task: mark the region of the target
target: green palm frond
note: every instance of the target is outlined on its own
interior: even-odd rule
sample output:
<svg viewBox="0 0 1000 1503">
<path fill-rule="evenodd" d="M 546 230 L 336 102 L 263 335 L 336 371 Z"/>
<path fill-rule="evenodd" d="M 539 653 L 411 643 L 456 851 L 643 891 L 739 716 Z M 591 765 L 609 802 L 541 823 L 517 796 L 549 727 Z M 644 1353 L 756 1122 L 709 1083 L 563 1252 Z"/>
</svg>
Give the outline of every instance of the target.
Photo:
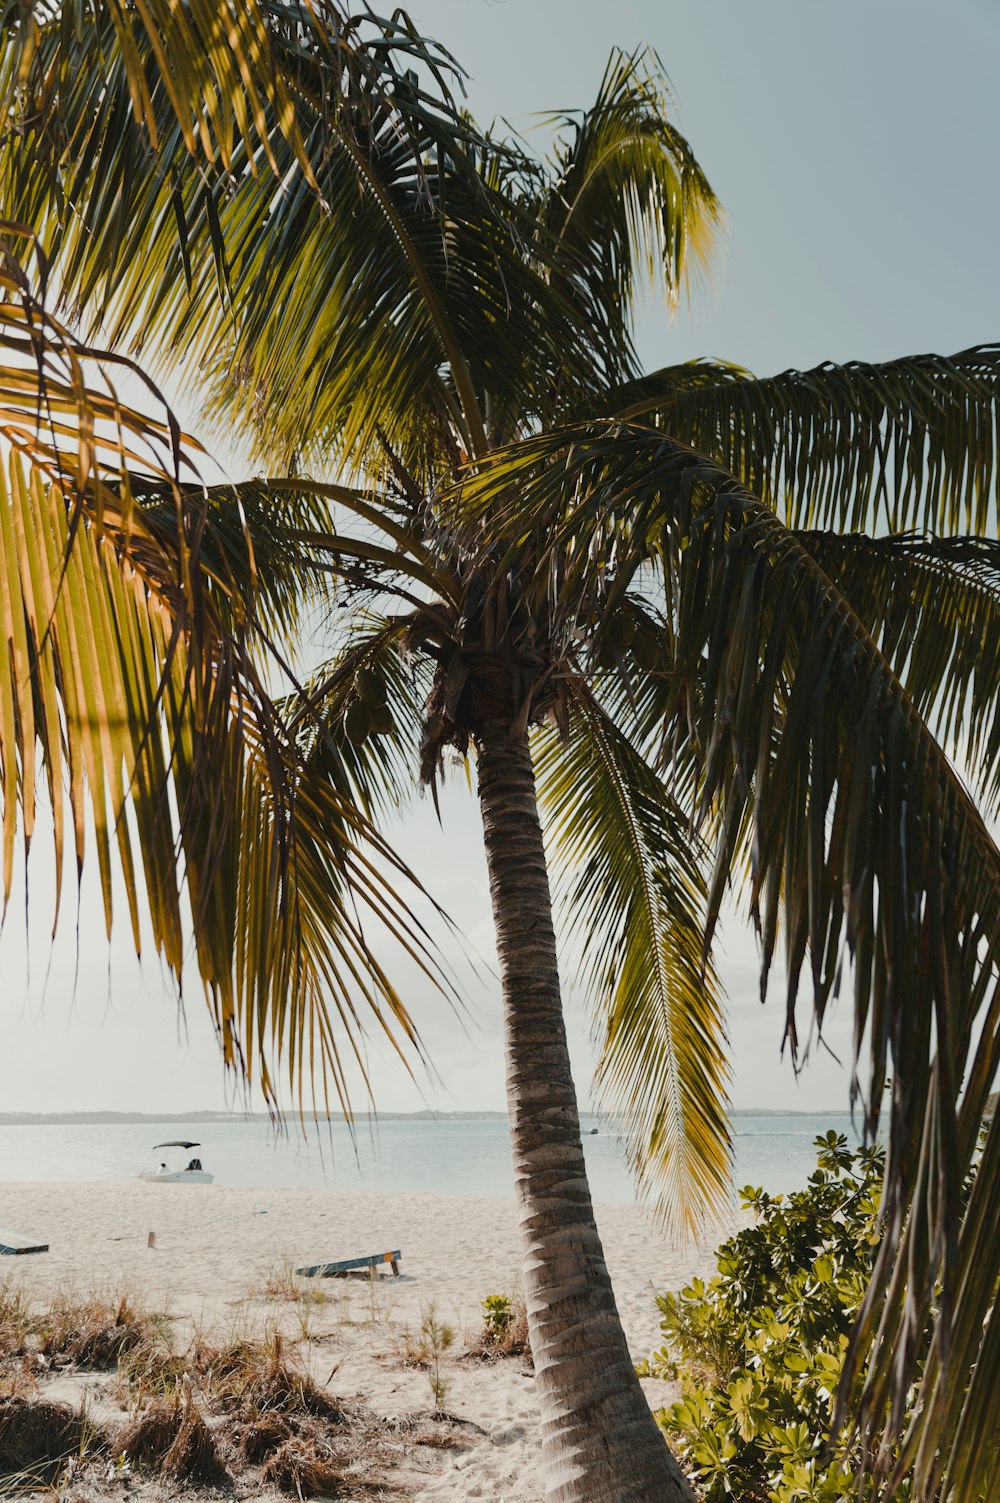
<svg viewBox="0 0 1000 1503">
<path fill-rule="evenodd" d="M 917 535 L 875 537 L 802 530 L 795 535 L 847 599 L 895 670 L 914 705 L 958 763 L 974 769 L 977 794 L 995 808 L 1000 785 L 1000 546 L 995 540 L 973 536 L 937 538 Z"/>
<path fill-rule="evenodd" d="M 200 594 L 174 595 L 186 612 L 183 626 L 172 614 L 162 576 L 147 580 L 141 565 L 163 557 L 144 534 L 141 507 L 133 508 L 131 554 L 116 547 L 124 531 L 109 525 L 100 533 L 87 519 L 74 525 L 75 508 L 62 492 L 13 458 L 0 488 L 0 577 L 3 581 L 4 672 L 0 673 L 0 756 L 3 816 L 3 884 L 9 895 L 18 823 L 30 847 L 38 819 L 37 789 L 43 784 L 52 813 L 58 895 L 61 889 L 68 821 L 77 872 L 82 871 L 90 840 L 99 870 L 108 932 L 113 922 L 112 873 L 116 861 L 123 874 L 134 941 L 141 945 L 140 908 L 148 912 L 153 944 L 179 982 L 190 934 L 226 1058 L 274 1099 L 273 1058 L 283 1052 L 294 1091 L 301 1093 L 310 1080 L 347 1110 L 352 1057 L 362 1073 L 366 1014 L 404 1055 L 418 1043 L 408 1010 L 369 944 L 368 926 L 401 941 L 417 964 L 443 988 L 428 939 L 406 904 L 419 893 L 415 883 L 358 809 L 304 761 L 238 642 L 228 647 L 212 608 L 217 578 Z"/>
<path fill-rule="evenodd" d="M 643 562 L 657 562 L 667 609 L 664 645 L 672 665 L 663 740 L 667 774 L 672 747 L 697 760 L 697 804 L 718 823 L 716 865 L 708 900 L 708 935 L 750 824 L 750 907 L 761 938 L 763 992 L 780 932 L 786 969 L 785 1035 L 795 1049 L 799 1035 L 797 995 L 804 970 L 810 979 L 817 1025 L 842 983 L 853 987 L 857 1070 L 866 1060 L 865 1121 L 873 1131 L 890 1078 L 890 1130 L 885 1192 L 885 1235 L 852 1345 L 842 1397 L 846 1404 L 861 1360 L 868 1363 L 857 1422 L 863 1434 L 879 1434 L 884 1415 L 899 1425 L 924 1333 L 929 1327 L 941 1365 L 940 1386 L 916 1417 L 913 1442 L 923 1497 L 930 1498 L 947 1467 L 970 1482 L 960 1456 L 976 1429 L 948 1430 L 945 1415 L 959 1389 L 972 1427 L 989 1414 L 1000 1327 L 988 1318 L 993 1292 L 982 1270 L 993 1266 L 993 1226 L 983 1215 L 960 1212 L 959 1191 L 1000 1059 L 1000 853 L 964 786 L 857 614 L 816 560 L 770 509 L 710 459 L 645 430 L 616 425 L 547 436 L 513 447 L 484 475 L 468 479 L 460 505 L 476 522 L 524 538 L 541 538 L 538 590 L 551 593 L 555 557 L 587 554 L 608 564 L 586 608 L 590 621 L 608 612 Z M 1000 1177 L 1000 1134 L 990 1135 L 979 1172 L 989 1187 Z"/>
<path fill-rule="evenodd" d="M 423 730 L 424 706 L 431 687 L 431 676 L 424 659 L 405 657 L 407 619 L 400 617 L 387 619 L 368 612 L 356 615 L 342 654 L 316 671 L 303 696 L 295 701 L 293 725 L 310 772 L 328 777 L 342 797 L 357 803 L 371 819 L 380 821 L 399 813 L 412 796 Z"/>
<path fill-rule="evenodd" d="M 52 482 L 82 497 L 86 492 L 99 512 L 109 476 L 113 474 L 119 494 L 128 501 L 128 468 L 134 467 L 169 486 L 195 474 L 195 458 L 200 446 L 182 433 L 156 388 L 131 361 L 103 349 L 89 347 L 47 308 L 48 266 L 30 227 L 0 219 L 0 436 Z M 120 401 L 115 382 L 126 373 L 142 383 L 164 415 L 158 420 Z"/>
<path fill-rule="evenodd" d="M 590 997 L 595 1033 L 601 1049 L 596 1082 L 604 1107 L 623 1124 L 630 1162 L 642 1187 L 670 1223 L 698 1236 L 729 1205 L 731 1161 L 727 1115 L 728 1061 L 720 992 L 712 966 L 703 962 L 705 888 L 688 819 L 623 732 L 587 693 L 575 698 L 569 741 L 550 731 L 538 732 L 534 749 L 546 838 L 552 852 L 565 936 L 582 951 L 582 981 Z"/>
<path fill-rule="evenodd" d="M 131 112 L 156 147 L 160 139 L 147 60 L 152 55 L 187 150 L 231 169 L 237 144 L 251 154 L 269 148 L 267 116 L 279 118 L 293 148 L 302 153 L 294 106 L 265 21 L 267 6 L 255 0 L 219 4 L 195 3 L 181 8 L 167 0 L 148 0 L 140 7 L 125 6 L 117 0 L 101 0 L 71 9 L 52 3 L 23 4 L 21 0 L 5 0 L 0 16 L 6 40 L 0 68 L 0 95 L 5 113 L 16 108 L 33 75 L 46 74 L 49 89 L 56 90 L 67 81 L 51 74 L 53 37 L 64 50 L 60 60 L 65 66 L 74 45 L 88 36 L 99 37 L 105 50 L 113 45 L 122 61 Z M 314 13 L 302 5 L 288 22 L 309 25 Z M 91 81 L 75 80 L 73 86 L 93 87 Z"/>
<path fill-rule="evenodd" d="M 164 99 L 171 128 L 176 124 L 185 152 L 229 172 L 268 170 L 281 180 L 285 169 L 278 143 L 288 148 L 315 188 L 313 168 L 304 138 L 303 101 L 309 97 L 308 60 L 320 55 L 348 90 L 360 81 L 391 108 L 393 88 L 405 77 L 412 102 L 428 103 L 411 65 L 423 65 L 446 98 L 459 70 L 447 50 L 423 37 L 400 8 L 386 21 L 370 12 L 359 17 L 334 0 L 195 0 L 181 8 L 171 0 L 146 0 L 138 8 L 113 0 L 87 0 L 69 7 L 58 0 L 1 0 L 0 105 L 17 130 L 31 130 L 35 106 L 51 111 L 67 145 L 81 145 L 70 127 L 74 113 L 61 114 L 72 94 L 99 107 L 102 93 L 99 68 L 77 77 L 87 58 L 104 65 L 113 57 L 120 67 L 132 114 L 155 151 L 164 144 Z M 323 101 L 332 116 L 336 116 L 336 98 Z"/>
<path fill-rule="evenodd" d="M 187 533 L 196 536 L 199 578 L 229 630 L 243 629 L 262 637 L 270 649 L 274 633 L 287 639 L 310 604 L 347 604 L 346 591 L 356 609 L 364 597 L 424 603 L 430 595 L 446 601 L 455 595 L 458 581 L 446 562 L 435 558 L 414 526 L 414 509 L 388 492 L 380 495 L 305 477 L 262 478 L 211 486 L 169 485 L 133 474 L 124 478 L 145 527 L 157 538 L 167 559 L 174 557 Z M 344 512 L 351 529 L 344 531 Z"/>
<path fill-rule="evenodd" d="M 442 81 L 441 54 L 396 19 L 364 18 L 371 36 L 362 44 L 343 20 L 336 44 L 310 24 L 297 35 L 287 6 L 260 0 L 256 8 L 293 99 L 308 171 L 276 105 L 252 120 L 266 146 L 254 151 L 237 136 L 227 165 L 193 149 L 147 36 L 129 44 L 152 77 L 148 100 L 156 128 L 133 109 L 131 55 L 103 6 L 77 35 L 61 12 L 41 31 L 22 98 L 22 119 L 0 143 L 0 175 L 6 203 L 39 231 L 76 317 L 102 321 L 113 344 L 130 338 L 196 366 L 208 356 L 215 379 L 214 408 L 258 436 L 260 455 L 273 465 L 307 450 L 374 464 L 385 440 L 419 473 L 441 454 L 442 436 L 468 454 L 484 449 L 484 393 L 513 393 L 535 405 L 527 347 L 571 350 L 586 363 L 584 335 L 542 310 L 547 288 L 533 257 L 524 255 L 508 203 L 484 167 L 514 149 L 483 141 L 442 86 L 431 96 L 400 69 L 420 55 Z"/>
<path fill-rule="evenodd" d="M 921 355 L 879 364 L 826 365 L 758 380 L 736 367 L 699 362 L 651 374 L 616 392 L 602 411 L 653 424 L 676 439 L 712 456 L 756 494 L 771 501 L 790 526 L 876 531 L 995 532 L 1000 478 L 998 428 L 1000 421 L 1000 346 L 984 345 L 951 356 Z"/>
<path fill-rule="evenodd" d="M 145 476 L 126 476 L 126 483 L 144 524 L 172 557 L 178 552 L 181 531 L 197 531 L 199 576 L 229 630 L 252 623 L 254 630 L 282 643 L 290 642 L 309 608 L 329 599 L 337 577 L 326 557 L 302 544 L 302 535 L 325 535 L 330 525 L 330 502 L 305 481 L 295 490 L 284 483 L 275 488 L 266 479 L 209 486 L 169 486 Z"/>
<path fill-rule="evenodd" d="M 674 304 L 690 279 L 707 273 L 721 222 L 721 207 L 683 135 L 668 121 L 669 88 L 658 59 L 646 49 L 630 54 L 615 51 L 610 57 L 595 104 L 582 114 L 555 117 L 560 129 L 550 179 L 537 211 L 552 240 L 546 254 L 552 287 L 578 307 L 578 317 L 589 324 L 603 351 L 606 379 L 616 383 L 636 368 L 631 335 L 638 280 L 643 277 Z"/>
</svg>

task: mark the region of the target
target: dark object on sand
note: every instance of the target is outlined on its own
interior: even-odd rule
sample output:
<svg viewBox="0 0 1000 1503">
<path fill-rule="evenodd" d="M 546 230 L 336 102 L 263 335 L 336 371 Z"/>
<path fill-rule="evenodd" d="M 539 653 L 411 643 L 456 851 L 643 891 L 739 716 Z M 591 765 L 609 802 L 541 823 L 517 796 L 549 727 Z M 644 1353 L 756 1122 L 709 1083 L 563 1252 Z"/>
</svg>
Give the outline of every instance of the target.
<svg viewBox="0 0 1000 1503">
<path fill-rule="evenodd" d="M 362 1270 L 370 1270 L 373 1275 L 376 1268 L 382 1264 L 389 1263 L 393 1276 L 399 1276 L 398 1264 L 401 1259 L 401 1252 L 397 1250 L 378 1254 L 306 1266 L 296 1269 L 297 1274 L 310 1277 L 314 1276 L 331 1277 L 339 1276 Z"/>
<path fill-rule="evenodd" d="M 44 1244 L 34 1239 L 8 1230 L 0 1229 L 0 1255 L 21 1255 L 45 1252 L 49 1250 L 49 1244 Z"/>
</svg>

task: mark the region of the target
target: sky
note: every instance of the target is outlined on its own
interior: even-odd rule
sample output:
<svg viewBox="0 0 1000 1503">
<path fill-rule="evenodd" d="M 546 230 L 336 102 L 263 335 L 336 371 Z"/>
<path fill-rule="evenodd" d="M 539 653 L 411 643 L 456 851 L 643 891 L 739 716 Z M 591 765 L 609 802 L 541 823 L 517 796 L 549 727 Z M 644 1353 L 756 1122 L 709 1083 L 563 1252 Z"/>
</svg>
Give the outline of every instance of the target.
<svg viewBox="0 0 1000 1503">
<path fill-rule="evenodd" d="M 425 34 L 439 37 L 464 66 L 469 105 L 479 119 L 506 118 L 542 153 L 548 138 L 540 117 L 592 101 L 611 48 L 654 47 L 672 79 L 677 119 L 726 209 L 728 232 L 713 285 L 672 322 L 657 305 L 644 308 L 637 337 L 647 368 L 705 355 L 736 360 L 763 375 L 827 361 L 881 360 L 924 351 L 949 353 L 1000 337 L 997 279 L 1000 203 L 996 190 L 995 78 L 1000 54 L 1000 4 L 995 0 L 841 0 L 836 6 L 800 0 L 522 0 L 414 0 L 409 10 Z M 52 865 L 41 831 L 32 854 L 28 919 L 22 886 L 15 892 L 0 939 L 0 1111 L 217 1109 L 244 1100 L 225 1077 L 194 973 L 187 976 L 183 1014 L 151 951 L 136 961 L 125 925 L 107 942 L 96 884 L 85 879 L 76 923 L 76 894 L 68 890 L 59 937 L 51 943 Z M 457 1013 L 415 982 L 407 993 L 436 1073 L 409 1077 L 374 1038 L 369 1066 L 382 1110 L 503 1108 L 503 1067 L 488 888 L 474 802 L 460 779 L 445 797 L 441 829 L 427 800 L 419 801 L 393 837 L 481 959 L 471 971 L 456 949 L 468 1005 Z M 829 1053 L 817 1049 L 798 1077 L 779 1053 L 783 1010 L 779 985 L 760 1006 L 754 943 L 739 915 L 727 914 L 717 959 L 727 994 L 735 1108 L 844 1109 L 848 1074 Z M 582 1101 L 587 1104 L 593 1061 L 586 1007 L 564 955 L 571 1048 Z M 847 1008 L 833 1018 L 827 1042 L 843 1060 L 851 1054 Z"/>
</svg>

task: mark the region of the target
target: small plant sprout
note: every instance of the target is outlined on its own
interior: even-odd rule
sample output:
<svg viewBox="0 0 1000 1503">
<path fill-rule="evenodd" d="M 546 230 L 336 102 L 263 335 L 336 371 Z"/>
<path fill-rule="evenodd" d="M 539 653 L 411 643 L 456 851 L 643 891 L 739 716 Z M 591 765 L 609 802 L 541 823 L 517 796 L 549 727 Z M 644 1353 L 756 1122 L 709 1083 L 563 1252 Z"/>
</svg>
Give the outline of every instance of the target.
<svg viewBox="0 0 1000 1503">
<path fill-rule="evenodd" d="M 432 1302 L 422 1314 L 419 1340 L 415 1341 L 407 1334 L 406 1347 L 409 1360 L 427 1368 L 428 1378 L 436 1413 L 442 1413 L 449 1385 L 441 1374 L 441 1358 L 454 1344 L 455 1334 L 452 1325 L 438 1319 L 436 1305 Z"/>
</svg>

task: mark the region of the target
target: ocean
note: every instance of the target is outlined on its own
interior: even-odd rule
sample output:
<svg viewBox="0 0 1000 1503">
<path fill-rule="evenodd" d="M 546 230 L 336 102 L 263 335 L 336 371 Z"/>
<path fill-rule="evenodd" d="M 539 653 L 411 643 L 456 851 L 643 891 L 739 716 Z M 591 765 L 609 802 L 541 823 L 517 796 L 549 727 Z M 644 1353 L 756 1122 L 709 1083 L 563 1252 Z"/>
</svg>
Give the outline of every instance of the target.
<svg viewBox="0 0 1000 1503">
<path fill-rule="evenodd" d="M 354 1140 L 342 1122 L 310 1130 L 304 1139 L 295 1127 L 277 1135 L 268 1122 L 235 1118 L 205 1121 L 20 1124 L 0 1123 L 0 1181 L 123 1181 L 155 1166 L 163 1155 L 151 1152 L 155 1144 L 177 1139 L 200 1140 L 199 1156 L 221 1185 L 349 1188 L 451 1195 L 512 1196 L 513 1182 L 505 1121 L 496 1118 L 386 1119 L 357 1127 Z M 857 1141 L 848 1114 L 733 1113 L 737 1187 L 752 1183 L 776 1194 L 803 1186 L 815 1166 L 814 1137 L 832 1128 Z M 584 1118 L 585 1148 L 592 1193 L 598 1202 L 631 1203 L 636 1196 L 621 1144 L 611 1124 L 596 1118 Z"/>
</svg>

